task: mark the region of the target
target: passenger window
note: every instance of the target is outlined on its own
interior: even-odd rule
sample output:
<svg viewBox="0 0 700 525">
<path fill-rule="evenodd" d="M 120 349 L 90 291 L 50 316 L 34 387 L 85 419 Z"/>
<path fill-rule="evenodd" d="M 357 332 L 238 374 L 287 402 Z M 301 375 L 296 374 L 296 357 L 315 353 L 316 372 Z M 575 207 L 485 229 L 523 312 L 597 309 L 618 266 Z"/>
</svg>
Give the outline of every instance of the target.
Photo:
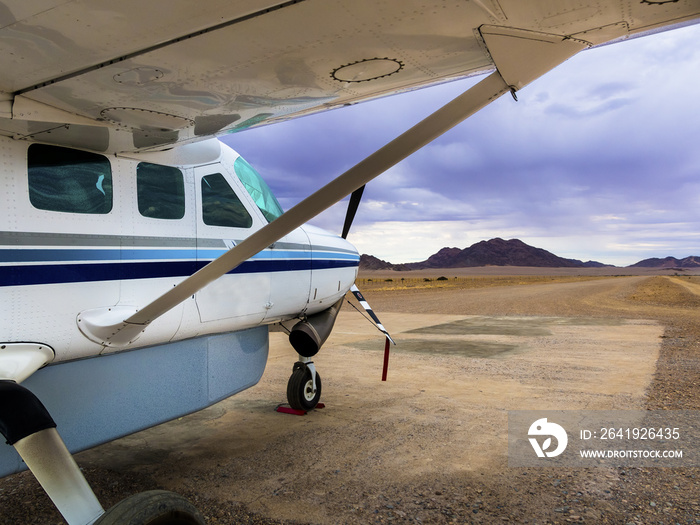
<svg viewBox="0 0 700 525">
<path fill-rule="evenodd" d="M 258 207 L 269 223 L 283 214 L 283 210 L 268 186 L 262 178 L 257 172 L 249 163 L 239 156 L 234 163 L 234 169 L 239 179 Z"/>
<path fill-rule="evenodd" d="M 177 168 L 142 162 L 137 165 L 137 184 L 138 208 L 141 215 L 151 218 L 175 220 L 183 218 L 185 213 L 185 201 L 184 180 L 182 172 Z"/>
<path fill-rule="evenodd" d="M 112 180 L 111 167 L 107 158 L 98 154 L 54 146 L 31 144 L 28 150 L 28 181 L 30 202 L 36 208 L 49 211 L 86 214 L 108 214 L 112 209 Z"/>
<path fill-rule="evenodd" d="M 240 228 L 250 228 L 253 222 L 252 218 L 242 203 L 226 181 L 222 174 L 217 173 L 203 177 L 201 185 L 202 191 L 202 214 L 204 223 L 213 226 L 235 227 Z"/>
</svg>

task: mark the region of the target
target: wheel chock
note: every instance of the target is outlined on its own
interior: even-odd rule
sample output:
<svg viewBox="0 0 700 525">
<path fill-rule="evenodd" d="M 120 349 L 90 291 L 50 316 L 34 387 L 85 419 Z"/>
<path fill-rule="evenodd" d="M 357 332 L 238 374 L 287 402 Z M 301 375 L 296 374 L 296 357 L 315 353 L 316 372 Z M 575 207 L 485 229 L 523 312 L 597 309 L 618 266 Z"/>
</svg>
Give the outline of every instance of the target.
<svg viewBox="0 0 700 525">
<path fill-rule="evenodd" d="M 276 407 L 276 412 L 295 415 L 301 416 L 306 414 L 308 411 L 294 409 L 289 406 L 285 404 L 281 404 Z M 318 403 L 314 409 L 320 409 L 325 408 L 325 403 Z"/>
</svg>

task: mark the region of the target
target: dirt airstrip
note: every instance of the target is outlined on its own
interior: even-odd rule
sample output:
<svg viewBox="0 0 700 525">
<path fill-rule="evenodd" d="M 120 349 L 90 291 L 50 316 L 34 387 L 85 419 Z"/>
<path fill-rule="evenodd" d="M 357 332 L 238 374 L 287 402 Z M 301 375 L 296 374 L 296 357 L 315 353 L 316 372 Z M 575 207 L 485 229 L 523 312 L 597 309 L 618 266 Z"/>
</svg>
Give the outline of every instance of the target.
<svg viewBox="0 0 700 525">
<path fill-rule="evenodd" d="M 282 333 L 272 333 L 269 364 L 259 385 L 206 410 L 77 455 L 77 459 L 105 508 L 134 492 L 161 487 L 184 494 L 202 510 L 210 524 L 261 523 L 700 523 L 700 468 L 510 468 L 507 463 L 507 411 L 526 409 L 700 409 L 700 276 L 603 276 L 595 271 L 579 277 L 563 272 L 522 271 L 498 276 L 445 270 L 430 274 L 398 273 L 362 275 L 357 284 L 399 344 L 392 352 L 388 382 L 380 382 L 383 338 L 355 309 L 344 307 L 332 336 L 315 361 L 323 380 L 324 408 L 300 417 L 275 413 L 274 408 L 285 401 L 286 382 L 295 356 Z M 63 522 L 28 472 L 0 480 L 0 524 L 51 524 Z"/>
</svg>

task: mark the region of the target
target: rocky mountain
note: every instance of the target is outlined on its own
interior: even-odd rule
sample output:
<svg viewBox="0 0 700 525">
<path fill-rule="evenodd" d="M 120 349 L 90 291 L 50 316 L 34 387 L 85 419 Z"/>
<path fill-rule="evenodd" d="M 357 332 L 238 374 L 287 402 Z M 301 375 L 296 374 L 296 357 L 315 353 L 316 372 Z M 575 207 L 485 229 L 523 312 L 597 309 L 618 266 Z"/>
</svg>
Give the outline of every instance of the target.
<svg viewBox="0 0 700 525">
<path fill-rule="evenodd" d="M 593 261 L 583 262 L 578 260 L 562 258 L 546 250 L 531 246 L 518 239 L 505 240 L 497 238 L 486 241 L 481 241 L 465 249 L 453 248 L 443 248 L 423 262 L 399 264 L 392 264 L 369 255 L 361 255 L 360 269 L 376 270 L 381 269 L 406 270 L 487 266 L 521 266 L 544 267 L 598 267 L 607 265 Z"/>
<path fill-rule="evenodd" d="M 696 268 L 700 267 L 700 257 L 696 256 L 691 256 L 680 259 L 671 256 L 664 258 L 651 258 L 643 260 L 629 267 L 656 268 Z"/>
<path fill-rule="evenodd" d="M 360 261 L 360 269 L 367 270 L 380 270 L 393 269 L 396 265 L 380 259 L 371 255 L 366 254 L 362 254 Z"/>
</svg>

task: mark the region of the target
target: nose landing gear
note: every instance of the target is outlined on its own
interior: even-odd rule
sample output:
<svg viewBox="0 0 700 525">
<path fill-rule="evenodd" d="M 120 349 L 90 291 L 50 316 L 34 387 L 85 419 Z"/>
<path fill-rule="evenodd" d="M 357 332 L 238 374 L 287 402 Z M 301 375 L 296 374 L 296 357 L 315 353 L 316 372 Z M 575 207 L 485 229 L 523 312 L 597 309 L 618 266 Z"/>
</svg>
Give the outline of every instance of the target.
<svg viewBox="0 0 700 525">
<path fill-rule="evenodd" d="M 318 405 L 321 395 L 322 385 L 320 375 L 316 372 L 314 364 L 309 358 L 305 358 L 300 356 L 300 360 L 294 364 L 293 371 L 288 381 L 287 388 L 287 400 L 292 409 L 307 411 L 313 409 Z"/>
<path fill-rule="evenodd" d="M 289 335 L 289 342 L 299 355 L 299 360 L 294 364 L 293 371 L 287 386 L 287 399 L 290 406 L 293 410 L 305 412 L 318 406 L 321 394 L 321 380 L 311 359 L 318 352 L 329 336 L 344 300 L 342 297 L 329 308 L 302 320 L 295 324 Z"/>
</svg>

